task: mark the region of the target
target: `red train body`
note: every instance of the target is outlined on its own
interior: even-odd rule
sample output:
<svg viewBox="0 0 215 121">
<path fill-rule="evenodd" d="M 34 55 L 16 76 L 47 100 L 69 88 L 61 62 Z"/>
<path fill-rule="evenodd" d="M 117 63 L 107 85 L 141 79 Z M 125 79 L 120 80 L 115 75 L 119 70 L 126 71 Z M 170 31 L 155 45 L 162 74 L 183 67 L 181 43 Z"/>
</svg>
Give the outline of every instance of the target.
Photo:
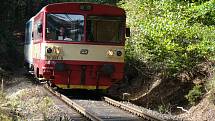
<svg viewBox="0 0 215 121">
<path fill-rule="evenodd" d="M 123 9 L 112 6 L 88 3 L 57 3 L 45 6 L 40 12 L 29 20 L 26 25 L 26 30 L 25 59 L 26 63 L 34 72 L 37 77 L 46 79 L 51 81 L 52 84 L 64 89 L 106 89 L 116 82 L 122 79 L 124 74 L 124 64 L 125 22 L 125 13 Z"/>
</svg>

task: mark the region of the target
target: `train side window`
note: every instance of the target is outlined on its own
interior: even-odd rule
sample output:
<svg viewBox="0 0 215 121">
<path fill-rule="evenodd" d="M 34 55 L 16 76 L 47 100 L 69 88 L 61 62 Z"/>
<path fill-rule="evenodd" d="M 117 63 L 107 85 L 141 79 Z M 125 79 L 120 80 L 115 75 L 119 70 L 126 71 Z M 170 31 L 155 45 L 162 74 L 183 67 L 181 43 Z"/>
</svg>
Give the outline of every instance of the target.
<svg viewBox="0 0 215 121">
<path fill-rule="evenodd" d="M 42 24 L 40 22 L 37 27 L 37 31 L 38 33 L 42 33 Z"/>
<path fill-rule="evenodd" d="M 42 24 L 40 23 L 42 23 L 40 19 L 39 21 L 35 22 L 34 27 L 35 28 L 33 34 L 34 41 L 40 41 L 42 38 Z"/>
<path fill-rule="evenodd" d="M 34 37 L 34 33 L 32 31 L 32 40 Z"/>
<path fill-rule="evenodd" d="M 29 44 L 30 39 L 29 34 L 29 25 L 31 24 L 27 23 L 26 25 L 25 32 L 25 44 Z"/>
<path fill-rule="evenodd" d="M 33 38 L 32 33 L 33 33 L 32 26 L 32 21 L 30 21 L 26 24 L 25 33 L 25 44 L 30 44 L 30 42 L 31 42 Z"/>
</svg>

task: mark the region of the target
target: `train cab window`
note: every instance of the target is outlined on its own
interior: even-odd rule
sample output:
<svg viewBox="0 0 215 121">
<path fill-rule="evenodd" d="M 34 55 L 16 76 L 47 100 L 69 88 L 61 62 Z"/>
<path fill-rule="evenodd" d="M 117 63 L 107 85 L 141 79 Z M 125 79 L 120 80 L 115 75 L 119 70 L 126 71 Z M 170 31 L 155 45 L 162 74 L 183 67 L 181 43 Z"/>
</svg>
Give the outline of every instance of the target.
<svg viewBox="0 0 215 121">
<path fill-rule="evenodd" d="M 68 41 L 79 42 L 83 39 L 84 33 L 84 17 L 83 15 L 69 14 L 47 14 L 46 36 L 46 40 L 59 40 Z"/>
<path fill-rule="evenodd" d="M 39 21 L 35 21 L 34 26 L 35 30 L 34 28 L 34 31 L 32 35 L 34 39 L 35 42 L 40 41 L 42 38 L 42 23 L 41 25 L 42 21 L 43 20 L 37 20 Z M 40 31 L 38 31 L 39 29 L 40 27 Z"/>
<path fill-rule="evenodd" d="M 120 43 L 122 39 L 123 35 L 123 29 L 124 21 L 125 21 L 123 17 L 113 17 L 95 16 L 88 16 L 87 19 L 87 37 L 88 41 L 98 42 L 107 43 Z"/>
<path fill-rule="evenodd" d="M 31 21 L 26 24 L 25 33 L 25 44 L 30 44 L 30 42 L 32 39 L 32 22 Z"/>
</svg>

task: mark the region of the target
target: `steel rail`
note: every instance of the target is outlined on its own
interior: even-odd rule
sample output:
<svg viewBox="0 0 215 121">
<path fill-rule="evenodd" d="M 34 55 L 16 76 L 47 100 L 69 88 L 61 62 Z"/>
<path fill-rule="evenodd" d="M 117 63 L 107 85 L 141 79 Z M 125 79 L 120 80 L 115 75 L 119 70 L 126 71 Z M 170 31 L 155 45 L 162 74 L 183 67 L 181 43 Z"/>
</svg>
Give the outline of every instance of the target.
<svg viewBox="0 0 215 121">
<path fill-rule="evenodd" d="M 44 88 L 47 90 L 59 99 L 65 103 L 72 108 L 73 108 L 89 119 L 93 121 L 103 121 L 103 120 L 92 113 L 76 103 L 67 97 L 55 91 L 54 91 L 49 87 L 48 87 L 45 83 Z"/>
<path fill-rule="evenodd" d="M 166 121 L 162 119 L 156 117 L 141 110 L 135 108 L 131 106 L 124 104 L 120 102 L 107 97 L 103 97 L 104 101 L 114 106 L 116 106 L 120 108 L 130 112 L 143 118 L 144 118 L 155 121 Z"/>
</svg>

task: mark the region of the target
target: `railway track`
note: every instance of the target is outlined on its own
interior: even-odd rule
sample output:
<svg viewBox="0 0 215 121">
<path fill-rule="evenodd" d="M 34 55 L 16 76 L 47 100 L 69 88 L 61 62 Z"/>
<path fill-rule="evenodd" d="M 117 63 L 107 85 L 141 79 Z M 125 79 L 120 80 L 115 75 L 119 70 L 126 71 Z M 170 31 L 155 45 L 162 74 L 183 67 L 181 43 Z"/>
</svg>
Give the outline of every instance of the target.
<svg viewBox="0 0 215 121">
<path fill-rule="evenodd" d="M 148 120 L 159 121 L 164 121 L 164 120 L 155 116 L 144 111 L 140 109 L 135 108 L 137 107 L 130 106 L 124 103 L 117 101 L 114 100 L 110 98 L 106 97 L 104 97 L 105 102 L 109 103 L 110 104 L 118 107 L 127 111 L 131 112 L 131 113 L 143 118 Z"/>
<path fill-rule="evenodd" d="M 113 99 L 107 97 L 103 97 L 103 99 L 101 100 L 89 100 L 75 99 L 71 99 L 68 97 L 55 91 L 51 88 L 45 84 L 44 87 L 47 90 L 51 93 L 56 97 L 65 103 L 70 107 L 74 109 L 90 120 L 95 121 L 126 121 L 163 121 L 163 119 L 157 118 L 155 116 L 148 114 L 148 113 L 141 110 L 125 104 L 121 102 L 113 100 Z"/>
<path fill-rule="evenodd" d="M 72 119 L 72 121 L 84 121 L 88 120 L 88 119 L 74 109 L 70 107 L 69 108 L 67 103 L 66 105 L 64 100 L 59 98 L 59 94 L 58 94 L 55 92 L 50 92 L 53 91 L 47 88 L 48 87 L 43 88 L 41 87 L 42 90 L 46 92 L 47 96 L 48 96 L 53 99 L 55 105 L 61 109 L 65 112 L 67 117 L 64 117 L 69 120 Z M 57 121 L 58 120 L 62 121 L 60 120 L 65 120 L 61 118 L 63 117 L 61 115 L 59 118 L 59 115 L 57 119 L 53 118 Z M 54 94 L 55 93 L 57 94 Z"/>
</svg>

